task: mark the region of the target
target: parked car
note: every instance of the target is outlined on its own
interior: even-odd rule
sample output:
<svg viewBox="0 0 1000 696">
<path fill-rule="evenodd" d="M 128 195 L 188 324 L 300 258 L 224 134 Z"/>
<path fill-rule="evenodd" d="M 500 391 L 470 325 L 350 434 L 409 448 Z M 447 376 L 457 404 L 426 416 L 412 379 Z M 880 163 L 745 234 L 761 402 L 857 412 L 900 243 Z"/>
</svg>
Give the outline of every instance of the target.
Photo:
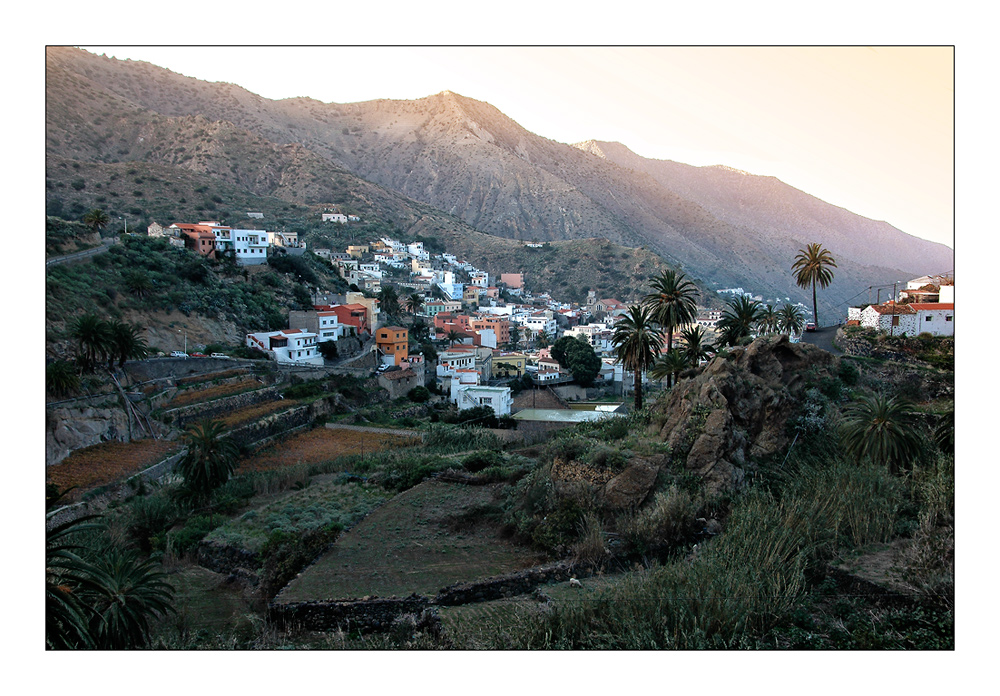
<svg viewBox="0 0 1000 696">
<path fill-rule="evenodd" d="M 228 359 L 231 357 L 227 355 L 222 353 L 213 353 L 208 356 L 212 358 L 223 359 Z"/>
<path fill-rule="evenodd" d="M 208 357 L 204 354 L 199 352 L 195 352 L 191 354 L 191 357 L 201 358 Z"/>
<path fill-rule="evenodd" d="M 170 356 L 176 358 L 189 358 L 188 354 L 182 351 L 174 351 L 172 352 L 171 352 Z"/>
<path fill-rule="evenodd" d="M 805 325 L 805 330 L 808 331 L 816 331 L 816 324 L 813 322 L 807 322 Z"/>
</svg>

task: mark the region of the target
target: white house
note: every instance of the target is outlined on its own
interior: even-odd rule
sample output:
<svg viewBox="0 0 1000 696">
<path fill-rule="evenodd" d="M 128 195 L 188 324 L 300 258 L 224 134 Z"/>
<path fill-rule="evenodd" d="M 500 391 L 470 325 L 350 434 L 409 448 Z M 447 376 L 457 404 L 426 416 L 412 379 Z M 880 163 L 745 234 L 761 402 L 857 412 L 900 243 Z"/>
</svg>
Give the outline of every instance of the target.
<svg viewBox="0 0 1000 696">
<path fill-rule="evenodd" d="M 917 317 L 917 313 L 910 304 L 899 304 L 890 301 L 879 305 L 871 305 L 865 308 L 861 313 L 860 325 L 892 333 L 898 335 L 905 333 L 909 336 L 914 336 L 919 333 Z"/>
<path fill-rule="evenodd" d="M 319 333 L 317 337 L 317 342 L 336 341 L 347 333 L 347 327 L 339 322 L 337 313 L 332 311 L 318 311 L 317 316 L 319 327 Z"/>
<path fill-rule="evenodd" d="M 489 287 L 489 274 L 486 272 L 478 271 L 470 274 L 470 284 L 485 288 Z"/>
<path fill-rule="evenodd" d="M 322 222 L 334 222 L 344 224 L 348 222 L 348 217 L 341 213 L 322 213 Z"/>
<path fill-rule="evenodd" d="M 468 374 L 466 373 L 452 377 L 451 401 L 461 410 L 484 406 L 490 407 L 496 416 L 510 415 L 512 404 L 511 388 L 505 387 L 492 387 L 475 384 L 462 383 L 462 378 Z M 479 373 L 473 373 L 477 379 Z"/>
<path fill-rule="evenodd" d="M 266 263 L 269 245 L 268 232 L 264 231 L 220 227 L 214 229 L 217 253 L 235 251 L 235 261 L 240 265 L 257 265 Z"/>
<path fill-rule="evenodd" d="M 449 380 L 458 372 L 468 370 L 478 373 L 475 369 L 476 365 L 476 353 L 469 351 L 448 351 L 446 350 L 438 355 L 438 363 L 436 369 L 436 375 L 441 381 Z"/>
<path fill-rule="evenodd" d="M 246 346 L 256 348 L 266 353 L 279 364 L 292 364 L 323 365 L 323 359 L 317 348 L 317 334 L 301 329 L 285 329 L 287 330 L 247 334 L 246 339 Z"/>
<path fill-rule="evenodd" d="M 912 303 L 908 306 L 917 312 L 917 333 L 928 333 L 939 336 L 954 336 L 954 303 Z"/>
<path fill-rule="evenodd" d="M 247 212 L 246 214 L 248 218 L 257 219 L 262 219 L 265 215 L 261 212 Z"/>
</svg>

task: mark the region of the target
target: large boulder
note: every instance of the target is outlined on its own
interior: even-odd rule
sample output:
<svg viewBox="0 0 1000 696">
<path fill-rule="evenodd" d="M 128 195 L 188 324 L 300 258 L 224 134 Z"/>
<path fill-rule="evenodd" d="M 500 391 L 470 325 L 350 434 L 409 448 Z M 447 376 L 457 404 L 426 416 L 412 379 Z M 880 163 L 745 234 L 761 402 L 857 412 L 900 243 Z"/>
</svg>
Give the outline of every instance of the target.
<svg viewBox="0 0 1000 696">
<path fill-rule="evenodd" d="M 74 450 L 112 440 L 125 442 L 129 440 L 128 420 L 124 411 L 117 408 L 84 408 L 59 408 L 49 410 L 46 415 L 46 467 L 55 464 L 63 460 Z"/>
<path fill-rule="evenodd" d="M 831 376 L 836 360 L 830 353 L 811 345 L 789 343 L 786 336 L 759 338 L 747 347 L 732 350 L 727 357 L 716 357 L 695 377 L 680 380 L 667 397 L 654 407 L 650 433 L 670 445 L 674 458 L 682 460 L 687 470 L 702 476 L 710 489 L 721 491 L 741 487 L 751 460 L 772 454 L 787 446 L 786 421 L 795 413 L 808 381 Z"/>
</svg>

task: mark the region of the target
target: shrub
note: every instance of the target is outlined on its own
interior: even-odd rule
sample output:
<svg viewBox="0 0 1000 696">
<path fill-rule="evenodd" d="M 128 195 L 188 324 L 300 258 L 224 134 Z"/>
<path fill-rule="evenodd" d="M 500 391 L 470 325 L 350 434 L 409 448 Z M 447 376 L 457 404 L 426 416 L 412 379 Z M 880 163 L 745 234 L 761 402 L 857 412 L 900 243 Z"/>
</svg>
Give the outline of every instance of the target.
<svg viewBox="0 0 1000 696">
<path fill-rule="evenodd" d="M 426 387 L 418 386 L 413 388 L 407 393 L 407 397 L 412 401 L 416 403 L 423 403 L 429 400 L 431 393 Z"/>
<path fill-rule="evenodd" d="M 128 507 L 128 531 L 144 552 L 148 552 L 156 545 L 157 539 L 163 535 L 174 523 L 177 517 L 177 509 L 174 503 L 165 495 L 138 496 L 132 500 Z"/>
<path fill-rule="evenodd" d="M 194 550 L 200 541 L 225 520 L 219 515 L 210 516 L 204 515 L 198 515 L 188 519 L 181 529 L 170 531 L 167 536 L 167 547 L 175 556 L 182 556 Z"/>
<path fill-rule="evenodd" d="M 474 473 L 480 472 L 489 467 L 498 467 L 502 465 L 504 460 L 501 453 L 494 451 L 483 451 L 473 453 L 464 458 L 461 465 L 467 470 Z"/>
<path fill-rule="evenodd" d="M 667 491 L 657 493 L 650 505 L 625 522 L 622 533 L 628 552 L 643 554 L 649 552 L 662 551 L 693 540 L 702 525 L 697 521 L 698 507 L 688 492 L 680 489 L 674 484 Z"/>
</svg>

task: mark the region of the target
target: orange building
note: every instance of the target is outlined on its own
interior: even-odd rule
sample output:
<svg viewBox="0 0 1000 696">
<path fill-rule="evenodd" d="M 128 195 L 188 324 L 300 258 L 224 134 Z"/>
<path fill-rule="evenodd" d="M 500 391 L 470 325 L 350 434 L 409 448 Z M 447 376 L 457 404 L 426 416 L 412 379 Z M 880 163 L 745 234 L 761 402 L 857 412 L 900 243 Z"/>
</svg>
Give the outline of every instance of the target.
<svg viewBox="0 0 1000 696">
<path fill-rule="evenodd" d="M 510 325 L 508 317 L 494 316 L 481 316 L 472 319 L 469 323 L 470 328 L 474 330 L 493 329 L 496 335 L 496 342 L 498 346 L 507 344 L 510 340 Z"/>
<path fill-rule="evenodd" d="M 212 222 L 202 222 L 197 224 L 177 223 L 170 225 L 172 229 L 179 230 L 185 242 L 187 248 L 213 259 L 216 257 L 216 229 L 228 231 L 229 227 L 224 227 Z"/>
<path fill-rule="evenodd" d="M 387 326 L 378 329 L 376 332 L 376 344 L 379 351 L 384 355 L 393 357 L 393 364 L 398 366 L 404 361 L 408 361 L 408 329 L 396 326 Z"/>
</svg>

